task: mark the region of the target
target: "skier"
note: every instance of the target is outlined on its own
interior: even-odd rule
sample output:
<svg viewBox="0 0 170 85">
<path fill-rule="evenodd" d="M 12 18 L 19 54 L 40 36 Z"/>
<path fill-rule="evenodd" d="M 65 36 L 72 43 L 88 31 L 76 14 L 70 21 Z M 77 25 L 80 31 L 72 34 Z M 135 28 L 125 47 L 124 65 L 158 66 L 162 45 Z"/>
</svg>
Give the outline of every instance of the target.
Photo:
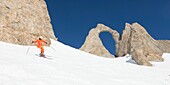
<svg viewBox="0 0 170 85">
<path fill-rule="evenodd" d="M 40 49 L 41 49 L 40 57 L 41 55 L 41 57 L 45 57 L 44 52 L 44 46 L 43 48 L 42 43 L 46 43 L 46 44 L 48 43 L 44 40 L 42 40 L 42 36 L 40 36 L 38 40 L 32 41 L 32 43 L 37 43 L 37 47 Z"/>
</svg>

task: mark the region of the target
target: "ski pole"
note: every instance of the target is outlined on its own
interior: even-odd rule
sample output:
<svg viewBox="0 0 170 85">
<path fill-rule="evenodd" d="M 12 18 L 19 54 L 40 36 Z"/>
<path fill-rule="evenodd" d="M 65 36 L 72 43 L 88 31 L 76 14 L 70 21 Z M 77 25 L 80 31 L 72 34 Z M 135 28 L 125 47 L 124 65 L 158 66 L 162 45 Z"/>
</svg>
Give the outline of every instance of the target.
<svg viewBox="0 0 170 85">
<path fill-rule="evenodd" d="M 30 47 L 30 45 L 27 50 L 27 53 L 25 54 L 28 54 Z"/>
<path fill-rule="evenodd" d="M 50 46 L 55 52 L 57 51 L 54 49 L 54 48 Z"/>
</svg>

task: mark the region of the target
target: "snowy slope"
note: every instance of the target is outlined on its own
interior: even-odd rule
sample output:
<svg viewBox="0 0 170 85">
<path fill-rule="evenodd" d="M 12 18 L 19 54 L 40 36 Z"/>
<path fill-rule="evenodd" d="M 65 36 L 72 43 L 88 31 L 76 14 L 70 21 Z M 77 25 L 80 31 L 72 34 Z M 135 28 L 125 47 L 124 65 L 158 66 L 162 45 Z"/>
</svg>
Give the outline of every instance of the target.
<svg viewBox="0 0 170 85">
<path fill-rule="evenodd" d="M 153 67 L 139 66 L 138 65 L 126 62 L 129 59 L 125 57 L 112 59 L 102 58 L 83 52 L 65 45 L 59 42 L 53 41 L 52 39 L 52 43 L 51 47 L 45 47 L 45 53 L 49 59 L 42 58 L 35 55 L 39 53 L 39 48 L 38 50 L 35 46 L 31 46 L 27 55 L 27 52 L 28 46 L 22 46 L 0 42 L 0 50 L 1 54 L 0 59 L 0 85 L 170 85 L 170 54 L 164 54 L 163 56 L 165 60 L 165 62 L 153 62 L 154 66 Z"/>
</svg>

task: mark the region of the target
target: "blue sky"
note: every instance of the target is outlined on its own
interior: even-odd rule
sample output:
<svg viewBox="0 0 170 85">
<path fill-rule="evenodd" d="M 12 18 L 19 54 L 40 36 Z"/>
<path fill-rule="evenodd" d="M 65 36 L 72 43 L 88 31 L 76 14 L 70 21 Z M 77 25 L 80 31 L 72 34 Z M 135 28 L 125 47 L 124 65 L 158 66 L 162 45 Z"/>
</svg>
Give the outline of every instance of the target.
<svg viewBox="0 0 170 85">
<path fill-rule="evenodd" d="M 89 30 L 95 27 L 98 23 L 102 23 L 121 33 L 122 33 L 123 30 L 126 22 L 130 23 L 137 22 L 146 28 L 146 29 L 151 35 L 153 37 L 156 39 L 170 39 L 170 35 L 169 37 L 170 31 L 170 0 L 46 0 L 46 1 L 51 19 L 51 21 L 56 37 L 58 37 L 60 42 L 71 46 L 75 48 L 80 48 L 88 34 Z M 100 36 L 106 48 L 113 54 L 115 54 L 115 50 L 114 41 L 109 33 L 101 33 Z"/>
</svg>

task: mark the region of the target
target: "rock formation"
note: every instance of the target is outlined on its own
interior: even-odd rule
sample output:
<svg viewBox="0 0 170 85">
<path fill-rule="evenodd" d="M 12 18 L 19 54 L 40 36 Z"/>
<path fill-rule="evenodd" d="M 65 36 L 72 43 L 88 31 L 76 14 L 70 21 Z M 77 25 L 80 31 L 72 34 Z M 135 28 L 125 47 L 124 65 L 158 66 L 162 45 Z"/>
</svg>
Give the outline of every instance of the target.
<svg viewBox="0 0 170 85">
<path fill-rule="evenodd" d="M 3 41 L 16 44 L 25 45 L 31 45 L 31 41 L 38 38 L 38 36 L 43 36 L 50 43 L 49 38 L 55 39 L 55 37 L 53 31 L 52 26 L 50 22 L 50 17 L 49 17 L 46 4 L 44 0 L 0 0 L 0 41 Z"/>
<path fill-rule="evenodd" d="M 127 23 L 126 22 L 125 30 L 124 30 L 122 35 L 120 39 L 119 37 L 119 33 L 117 31 L 113 30 L 108 27 L 99 24 L 96 28 L 91 30 L 85 41 L 85 42 L 80 49 L 86 52 L 101 56 L 107 54 L 106 56 L 108 57 L 110 55 L 103 45 L 99 37 L 99 34 L 104 31 L 110 32 L 113 36 L 114 41 L 115 39 L 116 45 L 116 56 L 122 56 L 128 54 L 132 55 L 132 57 L 136 62 L 137 64 L 142 65 L 151 66 L 152 64 L 148 61 L 163 61 L 163 58 L 161 57 L 163 53 L 167 53 L 170 52 L 170 41 L 166 40 L 154 40 L 148 33 L 145 29 L 145 28 L 138 24 L 139 23 L 134 23 L 131 25 Z"/>
<path fill-rule="evenodd" d="M 89 34 L 86 38 L 86 40 L 84 44 L 84 45 L 79 49 L 84 51 L 86 52 L 100 56 L 113 58 L 113 57 L 109 52 L 103 45 L 99 37 L 99 34 L 102 32 L 107 31 L 105 32 L 110 32 L 112 35 L 116 43 L 118 43 L 119 33 L 117 31 L 113 30 L 112 29 L 108 27 L 103 25 L 104 24 L 98 24 L 96 28 L 94 28 L 91 30 L 90 30 Z"/>
<path fill-rule="evenodd" d="M 133 23 L 132 25 L 128 24 L 126 24 L 125 30 L 123 32 L 122 37 L 119 44 L 119 47 L 116 49 L 118 53 L 116 54 L 119 56 L 121 56 L 127 54 L 131 54 L 133 59 L 140 65 L 144 65 L 151 66 L 151 63 L 148 61 L 163 61 L 163 58 L 161 57 L 164 52 L 163 50 L 159 48 L 159 46 L 162 47 L 161 44 L 158 43 L 158 41 L 154 40 L 142 26 L 137 23 Z"/>
</svg>

